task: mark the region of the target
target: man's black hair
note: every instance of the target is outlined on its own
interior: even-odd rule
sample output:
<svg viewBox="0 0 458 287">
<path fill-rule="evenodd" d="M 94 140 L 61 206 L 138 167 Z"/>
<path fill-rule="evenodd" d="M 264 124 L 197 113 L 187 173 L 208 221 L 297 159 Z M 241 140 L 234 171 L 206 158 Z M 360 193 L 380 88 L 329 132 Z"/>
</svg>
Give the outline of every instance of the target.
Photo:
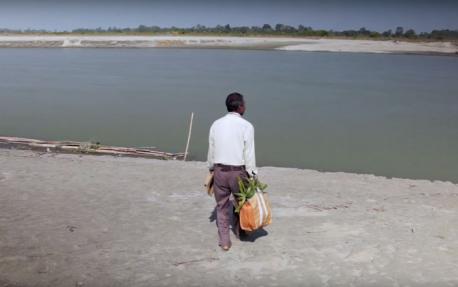
<svg viewBox="0 0 458 287">
<path fill-rule="evenodd" d="M 244 105 L 244 102 L 243 95 L 235 92 L 230 94 L 229 94 L 226 99 L 226 105 L 228 112 L 235 112 L 237 111 L 239 107 Z"/>
</svg>

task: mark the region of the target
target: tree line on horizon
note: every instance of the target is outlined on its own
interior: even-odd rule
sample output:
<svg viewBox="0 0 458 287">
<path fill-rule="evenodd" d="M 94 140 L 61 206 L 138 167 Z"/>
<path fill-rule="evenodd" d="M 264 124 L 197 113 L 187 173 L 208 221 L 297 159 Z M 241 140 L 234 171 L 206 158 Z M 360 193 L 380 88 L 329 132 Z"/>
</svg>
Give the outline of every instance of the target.
<svg viewBox="0 0 458 287">
<path fill-rule="evenodd" d="M 458 40 L 458 30 L 444 29 L 418 33 L 413 29 L 404 29 L 401 25 L 392 30 L 390 29 L 383 32 L 372 31 L 363 27 L 357 30 L 347 30 L 339 31 L 319 29 L 313 29 L 312 27 L 302 25 L 296 26 L 292 26 L 284 24 L 276 24 L 274 27 L 267 23 L 262 26 L 232 26 L 228 25 L 218 25 L 213 27 L 209 27 L 202 25 L 197 25 L 189 28 L 152 26 L 140 25 L 134 28 L 120 28 L 114 27 L 89 29 L 91 28 L 80 28 L 69 31 L 52 31 L 40 29 L 27 29 L 23 30 L 5 29 L 0 29 L 0 33 L 42 33 L 65 34 L 69 33 L 82 34 L 101 34 L 105 33 L 116 34 L 138 34 L 171 34 L 180 35 L 193 34 L 226 35 L 249 36 L 260 35 L 273 36 L 277 35 L 281 36 L 326 37 L 372 38 L 396 38 L 419 39 L 446 40 Z"/>
</svg>

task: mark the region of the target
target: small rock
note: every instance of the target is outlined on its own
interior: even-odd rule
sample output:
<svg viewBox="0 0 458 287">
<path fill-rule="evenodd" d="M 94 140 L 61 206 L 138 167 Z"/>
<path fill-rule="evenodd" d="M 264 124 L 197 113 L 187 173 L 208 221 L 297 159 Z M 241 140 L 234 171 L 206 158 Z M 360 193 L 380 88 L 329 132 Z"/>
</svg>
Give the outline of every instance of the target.
<svg viewBox="0 0 458 287">
<path fill-rule="evenodd" d="M 74 230 L 77 229 L 77 227 L 75 226 L 67 225 L 66 228 L 68 231 L 72 232 L 76 231 Z"/>
</svg>

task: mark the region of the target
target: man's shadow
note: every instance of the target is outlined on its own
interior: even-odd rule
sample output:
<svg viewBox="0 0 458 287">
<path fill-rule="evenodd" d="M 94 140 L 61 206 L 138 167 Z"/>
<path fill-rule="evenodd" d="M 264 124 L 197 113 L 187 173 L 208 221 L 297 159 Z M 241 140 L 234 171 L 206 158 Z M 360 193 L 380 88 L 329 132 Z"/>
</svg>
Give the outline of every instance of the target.
<svg viewBox="0 0 458 287">
<path fill-rule="evenodd" d="M 262 228 L 259 229 L 252 232 L 245 232 L 245 235 L 240 236 L 240 240 L 246 242 L 255 242 L 258 238 L 263 237 L 268 235 L 268 232 Z M 212 211 L 209 217 L 209 221 L 212 222 L 216 221 L 217 217 L 216 208 L 216 206 Z M 235 234 L 235 232 L 233 228 L 231 228 L 233 233 Z M 232 218 L 231 221 L 232 223 Z"/>
</svg>

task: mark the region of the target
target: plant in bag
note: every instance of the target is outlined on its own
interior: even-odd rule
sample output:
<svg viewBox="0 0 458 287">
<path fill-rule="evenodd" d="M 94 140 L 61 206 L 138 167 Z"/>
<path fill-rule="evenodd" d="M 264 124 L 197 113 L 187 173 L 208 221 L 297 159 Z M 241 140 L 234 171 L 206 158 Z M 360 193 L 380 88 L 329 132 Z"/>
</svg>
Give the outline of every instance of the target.
<svg viewBox="0 0 458 287">
<path fill-rule="evenodd" d="M 238 181 L 239 189 L 239 193 L 234 194 L 238 197 L 238 205 L 235 211 L 235 212 L 239 213 L 242 207 L 246 201 L 254 196 L 257 190 L 259 190 L 263 191 L 267 188 L 267 184 L 262 183 L 256 178 L 251 178 L 244 180 L 242 180 L 239 176 Z"/>
</svg>

